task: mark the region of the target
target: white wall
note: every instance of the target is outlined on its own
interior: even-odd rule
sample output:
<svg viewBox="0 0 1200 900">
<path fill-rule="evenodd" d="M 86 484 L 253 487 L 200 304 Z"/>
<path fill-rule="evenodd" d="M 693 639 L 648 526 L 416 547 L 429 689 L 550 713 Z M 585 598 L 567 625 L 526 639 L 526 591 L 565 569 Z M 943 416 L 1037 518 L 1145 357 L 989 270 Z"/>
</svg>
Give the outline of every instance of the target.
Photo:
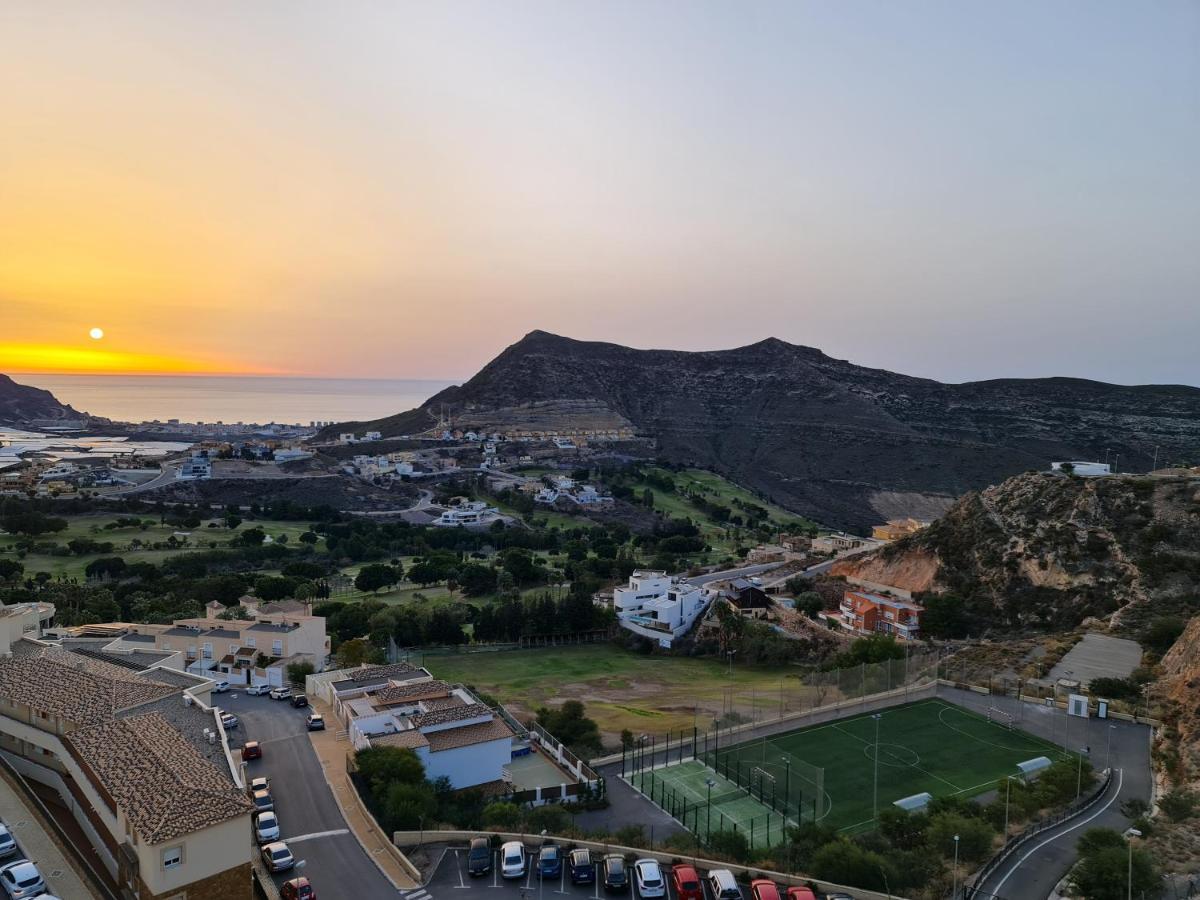
<svg viewBox="0 0 1200 900">
<path fill-rule="evenodd" d="M 507 737 L 496 740 L 433 753 L 424 748 L 418 754 L 426 766 L 427 777 L 431 780 L 444 776 L 449 778 L 453 787 L 461 788 L 498 780 L 503 777 L 503 767 L 511 761 L 512 738 Z"/>
</svg>

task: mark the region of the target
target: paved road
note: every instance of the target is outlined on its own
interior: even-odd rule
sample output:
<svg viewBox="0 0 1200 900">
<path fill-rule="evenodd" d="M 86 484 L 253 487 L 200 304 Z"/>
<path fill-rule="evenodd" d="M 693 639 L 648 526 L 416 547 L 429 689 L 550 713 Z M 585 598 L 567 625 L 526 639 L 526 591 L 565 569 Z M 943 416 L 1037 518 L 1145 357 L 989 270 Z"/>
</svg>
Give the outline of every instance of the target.
<svg viewBox="0 0 1200 900">
<path fill-rule="evenodd" d="M 125 495 L 153 490 L 172 483 L 176 480 L 179 469 L 174 465 L 170 464 L 161 464 L 160 473 L 152 479 L 141 484 L 106 492 L 103 496 L 108 497 Z"/>
<path fill-rule="evenodd" d="M 307 709 L 293 709 L 290 703 L 233 691 L 215 696 L 216 704 L 238 716 L 242 723 L 231 737 L 236 745 L 250 738 L 261 742 L 264 759 L 247 763 L 247 778 L 269 776 L 283 837 L 297 859 L 307 860 L 302 873 L 310 879 L 321 900 L 331 900 L 393 897 L 398 894 L 349 830 L 334 799 L 306 730 Z M 276 882 L 281 884 L 297 872 L 276 875 Z"/>
<path fill-rule="evenodd" d="M 767 563 L 720 571 L 684 579 L 689 583 L 696 586 L 702 586 L 713 582 L 741 577 L 750 577 L 784 565 L 780 562 Z"/>
<path fill-rule="evenodd" d="M 0 860 L 0 867 L 26 858 L 34 863 L 53 895 L 64 898 L 91 898 L 97 896 L 72 866 L 41 820 L 29 805 L 27 798 L 4 778 L 0 776 L 0 819 L 9 829 L 17 845 L 17 852 Z"/>
<path fill-rule="evenodd" d="M 1046 897 L 1077 860 L 1077 839 L 1089 828 L 1106 826 L 1122 832 L 1130 823 L 1120 810 L 1122 801 L 1135 798 L 1149 801 L 1151 784 L 1149 726 L 1116 721 L 1068 717 L 1064 711 L 1026 703 L 1017 704 L 1016 699 L 954 691 L 952 696 L 943 688 L 942 697 L 984 713 L 989 705 L 1009 710 L 1020 716 L 1017 727 L 1073 750 L 1090 747 L 1090 758 L 1096 771 L 1110 765 L 1121 772 L 1106 796 L 1080 819 L 1048 831 L 1025 846 L 980 887 L 982 898 L 989 892 L 1006 900 L 1041 900 Z"/>
</svg>

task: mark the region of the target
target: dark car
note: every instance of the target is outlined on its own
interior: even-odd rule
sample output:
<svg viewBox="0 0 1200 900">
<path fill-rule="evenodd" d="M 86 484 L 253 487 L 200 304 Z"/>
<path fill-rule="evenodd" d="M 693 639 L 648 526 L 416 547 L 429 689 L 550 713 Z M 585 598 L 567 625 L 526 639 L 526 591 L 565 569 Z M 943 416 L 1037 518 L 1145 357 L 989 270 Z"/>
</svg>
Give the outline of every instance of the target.
<svg viewBox="0 0 1200 900">
<path fill-rule="evenodd" d="M 325 730 L 325 722 L 322 715 L 318 713 L 313 713 L 308 716 L 306 722 L 307 731 L 314 731 Z"/>
<path fill-rule="evenodd" d="M 242 756 L 243 760 L 261 759 L 263 754 L 258 741 L 248 741 L 243 745 L 242 752 Z"/>
<path fill-rule="evenodd" d="M 539 852 L 537 869 L 539 877 L 559 877 L 562 872 L 562 855 L 560 849 L 556 844 L 550 843 L 542 846 Z"/>
<path fill-rule="evenodd" d="M 317 900 L 317 896 L 306 877 L 300 877 L 287 881 L 283 886 L 281 892 L 281 897 L 285 900 Z"/>
<path fill-rule="evenodd" d="M 490 872 L 492 867 L 492 852 L 490 842 L 485 838 L 480 837 L 472 840 L 468 854 L 467 863 L 468 874 L 472 876 L 482 876 Z"/>
<path fill-rule="evenodd" d="M 308 707 L 309 703 L 307 696 L 303 694 L 295 694 L 290 698 L 291 705 L 296 708 Z"/>
<path fill-rule="evenodd" d="M 570 852 L 568 859 L 569 873 L 572 884 L 588 884 L 595 882 L 595 867 L 592 861 L 590 853 L 587 849 L 578 848 Z"/>
<path fill-rule="evenodd" d="M 627 868 L 623 857 L 616 854 L 610 854 L 604 858 L 602 863 L 603 875 L 603 881 L 605 889 L 611 891 L 624 891 L 628 889 L 629 881 Z"/>
</svg>

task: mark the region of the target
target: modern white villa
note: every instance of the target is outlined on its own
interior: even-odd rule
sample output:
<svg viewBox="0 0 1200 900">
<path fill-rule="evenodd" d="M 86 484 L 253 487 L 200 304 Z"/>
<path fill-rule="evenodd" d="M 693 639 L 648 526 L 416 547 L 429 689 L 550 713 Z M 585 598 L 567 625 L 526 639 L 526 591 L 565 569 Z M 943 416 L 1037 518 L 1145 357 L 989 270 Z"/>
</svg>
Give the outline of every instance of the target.
<svg viewBox="0 0 1200 900">
<path fill-rule="evenodd" d="M 446 509 L 442 513 L 432 524 L 436 526 L 447 527 L 465 527 L 487 525 L 499 518 L 499 510 L 495 507 L 490 507 L 482 501 L 468 501 Z"/>
<path fill-rule="evenodd" d="M 638 570 L 632 574 L 626 587 L 616 588 L 613 593 L 613 605 L 620 625 L 630 631 L 658 641 L 661 647 L 670 647 L 674 640 L 686 634 L 706 611 L 711 600 L 710 596 L 700 588 L 675 578 L 662 571 Z"/>
</svg>

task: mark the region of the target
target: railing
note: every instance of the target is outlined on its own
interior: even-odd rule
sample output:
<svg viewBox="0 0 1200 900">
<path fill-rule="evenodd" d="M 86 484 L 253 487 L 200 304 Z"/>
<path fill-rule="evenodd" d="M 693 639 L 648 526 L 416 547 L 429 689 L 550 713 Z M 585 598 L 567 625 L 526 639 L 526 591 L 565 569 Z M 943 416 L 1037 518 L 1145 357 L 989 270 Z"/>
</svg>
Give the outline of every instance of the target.
<svg viewBox="0 0 1200 900">
<path fill-rule="evenodd" d="M 1089 809 L 1104 796 L 1112 782 L 1113 770 L 1107 769 L 1098 787 L 1087 796 L 1074 802 L 1060 812 L 1035 821 L 1017 835 L 1007 840 L 1003 846 L 974 876 L 966 879 L 972 883 L 963 887 L 962 900 L 972 900 L 996 896 L 982 890 L 981 886 L 1008 860 L 1019 847 L 1024 845 L 1028 840 L 1081 814 Z"/>
</svg>

